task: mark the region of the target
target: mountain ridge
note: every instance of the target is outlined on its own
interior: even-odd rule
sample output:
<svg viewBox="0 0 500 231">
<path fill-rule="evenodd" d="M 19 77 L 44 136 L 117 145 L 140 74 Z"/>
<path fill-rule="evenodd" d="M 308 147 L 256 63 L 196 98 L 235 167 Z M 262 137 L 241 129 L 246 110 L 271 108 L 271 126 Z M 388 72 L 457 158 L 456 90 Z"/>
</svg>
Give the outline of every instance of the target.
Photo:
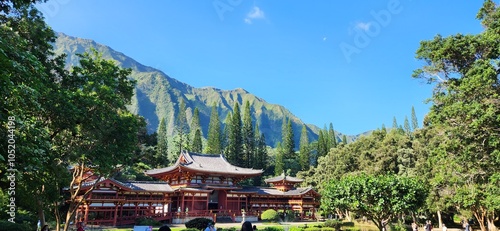
<svg viewBox="0 0 500 231">
<path fill-rule="evenodd" d="M 234 103 L 238 102 L 241 106 L 247 100 L 250 104 L 253 121 L 259 125 L 259 130 L 265 135 L 267 145 L 274 147 L 281 141 L 281 126 L 284 117 L 291 118 L 295 141 L 298 146 L 303 123 L 307 126 L 309 141 L 317 140 L 320 128 L 312 124 L 306 124 L 282 105 L 269 103 L 262 98 L 252 94 L 243 88 L 238 88 L 231 90 L 225 90 L 210 86 L 197 88 L 171 77 L 162 71 L 142 64 L 121 52 L 117 51 L 106 45 L 98 43 L 93 40 L 74 37 L 59 32 L 53 47 L 56 54 L 66 54 L 66 62 L 68 66 L 77 65 L 79 60 L 76 54 L 90 51 L 91 46 L 97 50 L 106 59 L 113 59 L 120 67 L 132 69 L 131 78 L 137 81 L 134 96 L 131 104 L 128 108 L 131 112 L 143 116 L 148 124 L 147 128 L 150 133 L 156 131 L 162 117 L 166 119 L 168 134 L 173 134 L 175 117 L 178 112 L 178 105 L 181 99 L 185 101 L 187 118 L 190 122 L 195 107 L 199 109 L 202 132 L 206 139 L 212 104 L 217 103 L 220 119 L 223 123 L 228 113 L 232 112 Z M 344 135 L 336 131 L 337 141 Z M 347 136 L 349 141 L 355 140 L 357 136 Z"/>
</svg>

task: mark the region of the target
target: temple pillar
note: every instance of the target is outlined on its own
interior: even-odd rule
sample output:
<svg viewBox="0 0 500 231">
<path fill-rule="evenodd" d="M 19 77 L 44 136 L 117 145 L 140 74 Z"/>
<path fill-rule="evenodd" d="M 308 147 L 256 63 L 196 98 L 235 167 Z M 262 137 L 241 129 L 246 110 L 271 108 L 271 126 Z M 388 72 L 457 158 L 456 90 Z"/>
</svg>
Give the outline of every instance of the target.
<svg viewBox="0 0 500 231">
<path fill-rule="evenodd" d="M 116 226 L 117 224 L 117 220 L 118 214 L 119 202 L 118 204 L 116 203 L 115 202 L 115 207 L 113 221 L 113 226 Z"/>
<path fill-rule="evenodd" d="M 88 215 L 89 211 L 90 203 L 85 203 L 85 208 L 84 219 L 84 223 L 87 224 L 88 220 Z"/>
</svg>

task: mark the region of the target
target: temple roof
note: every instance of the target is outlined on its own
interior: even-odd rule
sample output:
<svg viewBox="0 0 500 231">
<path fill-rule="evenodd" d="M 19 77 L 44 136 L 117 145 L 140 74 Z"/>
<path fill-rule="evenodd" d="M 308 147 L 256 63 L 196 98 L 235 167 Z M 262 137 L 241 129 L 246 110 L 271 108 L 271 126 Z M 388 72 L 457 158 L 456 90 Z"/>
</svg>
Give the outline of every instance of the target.
<svg viewBox="0 0 500 231">
<path fill-rule="evenodd" d="M 248 168 L 244 168 L 233 165 L 228 162 L 227 161 L 222 154 L 220 155 L 202 154 L 183 151 L 179 156 L 175 164 L 171 166 L 163 168 L 148 170 L 144 173 L 151 176 L 158 176 L 166 174 L 173 171 L 177 172 L 181 170 L 191 171 L 196 172 L 202 172 L 214 174 L 219 174 L 225 176 L 232 176 L 236 175 L 253 177 L 251 176 L 257 176 L 263 173 L 263 170 L 260 170 Z"/>
<path fill-rule="evenodd" d="M 170 187 L 170 185 L 164 182 L 152 181 L 138 181 L 122 182 L 112 178 L 106 178 L 108 179 L 101 178 L 101 179 L 83 183 L 82 185 L 82 189 L 90 189 L 94 184 L 105 185 L 110 183 L 124 190 L 129 191 L 134 191 L 157 192 L 166 192 L 171 193 L 176 191 Z"/>
<path fill-rule="evenodd" d="M 313 192 L 313 194 L 319 196 L 319 195 L 316 191 L 312 189 L 312 187 L 301 188 L 297 188 L 292 190 L 286 191 L 281 191 L 275 188 L 257 187 L 246 187 L 239 190 L 234 190 L 231 192 L 248 193 L 255 193 L 259 195 L 263 195 L 284 196 L 297 196 L 305 194 L 309 192 Z"/>
<path fill-rule="evenodd" d="M 139 191 L 158 192 L 174 192 L 174 188 L 173 190 L 167 183 L 163 182 L 124 182 L 126 183 L 121 183 L 123 184 L 135 191 Z"/>
<path fill-rule="evenodd" d="M 299 178 L 288 176 L 286 176 L 284 172 L 279 176 L 271 178 L 265 180 L 266 183 L 273 183 L 284 182 L 299 183 L 303 182 L 303 180 Z"/>
</svg>

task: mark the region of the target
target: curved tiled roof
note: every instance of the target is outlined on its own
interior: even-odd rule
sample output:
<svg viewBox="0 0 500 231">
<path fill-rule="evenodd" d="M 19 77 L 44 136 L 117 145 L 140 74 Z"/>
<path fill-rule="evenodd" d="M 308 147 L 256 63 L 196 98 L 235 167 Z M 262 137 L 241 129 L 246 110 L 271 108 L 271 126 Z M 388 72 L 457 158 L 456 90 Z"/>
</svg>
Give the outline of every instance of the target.
<svg viewBox="0 0 500 231">
<path fill-rule="evenodd" d="M 283 173 L 279 176 L 267 179 L 264 181 L 267 183 L 284 182 L 299 183 L 303 182 L 303 180 L 299 178 L 288 176 L 287 176 Z"/>
<path fill-rule="evenodd" d="M 170 185 L 164 182 L 125 182 L 123 184 L 135 191 L 139 191 L 158 192 L 174 192 L 174 189 L 171 188 Z"/>
<path fill-rule="evenodd" d="M 259 195 L 263 195 L 284 196 L 294 196 L 306 194 L 312 190 L 314 194 L 320 195 L 312 189 L 312 187 L 301 188 L 297 188 L 292 190 L 286 191 L 281 191 L 275 188 L 255 187 L 245 187 L 245 188 L 238 190 L 234 190 L 234 192 L 238 192 L 255 193 Z"/>
<path fill-rule="evenodd" d="M 186 170 L 190 170 L 200 172 L 214 173 L 218 173 L 224 175 L 243 175 L 254 176 L 262 174 L 264 170 L 260 170 L 248 168 L 244 168 L 233 165 L 228 162 L 227 161 L 222 154 L 220 155 L 202 154 L 183 151 L 174 165 L 164 168 L 154 169 L 144 172 L 148 175 L 159 175 L 163 173 L 167 173 L 175 170 L 179 168 Z"/>
</svg>

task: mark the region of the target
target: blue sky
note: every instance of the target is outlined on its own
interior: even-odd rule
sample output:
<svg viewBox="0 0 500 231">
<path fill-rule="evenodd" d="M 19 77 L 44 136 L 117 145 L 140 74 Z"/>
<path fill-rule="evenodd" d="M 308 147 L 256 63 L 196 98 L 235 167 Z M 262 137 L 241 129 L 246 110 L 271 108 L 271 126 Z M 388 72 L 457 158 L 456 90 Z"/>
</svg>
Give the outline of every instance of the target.
<svg viewBox="0 0 500 231">
<path fill-rule="evenodd" d="M 458 33 L 473 34 L 482 32 L 480 22 L 474 18 L 483 1 L 423 1 L 419 0 L 335 1 L 272 1 L 216 0 L 201 1 L 189 0 L 163 1 L 106 1 L 50 0 L 39 7 L 46 17 L 46 21 L 54 30 L 73 36 L 95 40 L 127 55 L 144 64 L 161 70 L 170 76 L 195 87 L 211 86 L 226 90 L 243 88 L 270 103 L 283 105 L 306 123 L 314 124 L 320 127 L 333 123 L 335 129 L 343 133 L 352 135 L 378 128 L 383 124 L 391 128 L 394 116 L 401 125 L 407 115 L 409 119 L 414 105 L 420 125 L 430 106 L 423 102 L 432 95 L 432 87 L 411 77 L 412 71 L 423 64 L 414 57 L 420 41 L 431 39 L 437 34 L 445 36 Z"/>
</svg>

